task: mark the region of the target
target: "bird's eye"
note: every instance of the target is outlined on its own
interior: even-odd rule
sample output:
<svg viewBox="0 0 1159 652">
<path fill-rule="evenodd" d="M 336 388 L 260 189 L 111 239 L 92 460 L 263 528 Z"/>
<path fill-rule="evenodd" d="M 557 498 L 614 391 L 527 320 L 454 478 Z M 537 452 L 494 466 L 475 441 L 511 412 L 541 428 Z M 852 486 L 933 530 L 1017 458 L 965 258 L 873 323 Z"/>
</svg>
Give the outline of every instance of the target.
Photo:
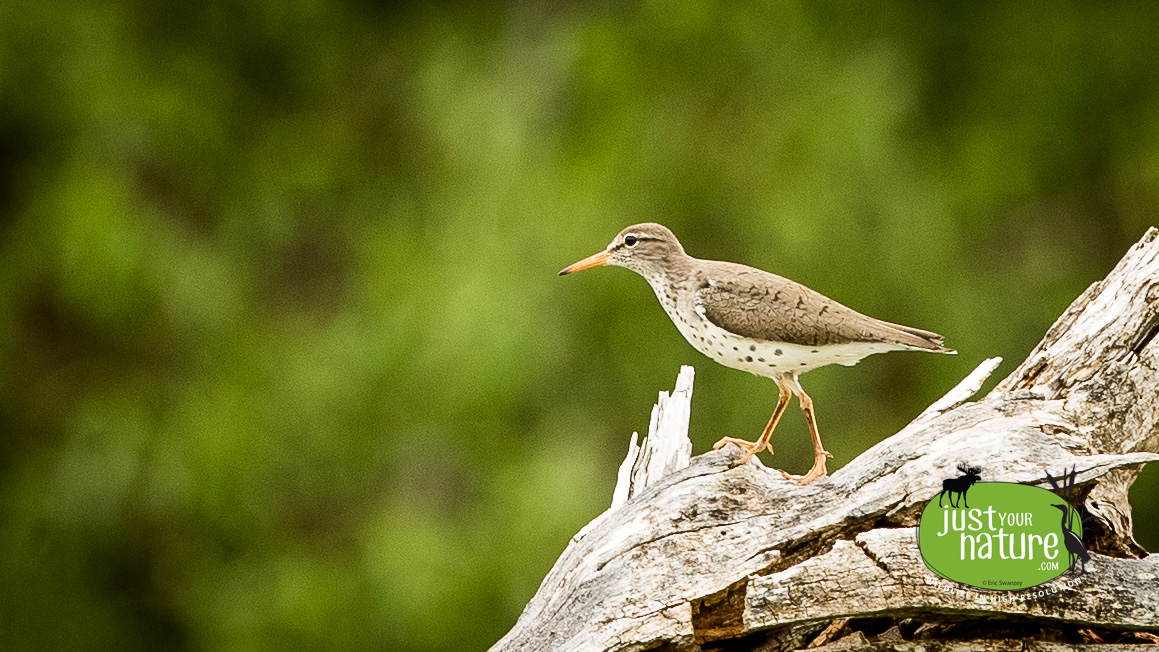
<svg viewBox="0 0 1159 652">
<path fill-rule="evenodd" d="M 634 247 L 638 242 L 637 236 L 633 235 L 627 235 L 624 239 L 625 245 L 629 247 Z"/>
</svg>

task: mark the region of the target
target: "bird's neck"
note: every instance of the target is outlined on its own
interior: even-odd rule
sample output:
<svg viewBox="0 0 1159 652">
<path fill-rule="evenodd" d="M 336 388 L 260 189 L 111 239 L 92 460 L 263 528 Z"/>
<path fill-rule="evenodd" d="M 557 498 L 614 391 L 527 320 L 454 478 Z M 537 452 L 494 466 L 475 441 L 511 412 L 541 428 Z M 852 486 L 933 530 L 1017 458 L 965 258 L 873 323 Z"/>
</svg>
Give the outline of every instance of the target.
<svg viewBox="0 0 1159 652">
<path fill-rule="evenodd" d="M 664 260 L 662 264 L 638 272 L 647 280 L 661 302 L 666 304 L 670 303 L 675 304 L 678 296 L 687 290 L 686 286 L 692 281 L 691 267 L 695 259 L 682 253 L 679 257 L 671 257 Z"/>
<path fill-rule="evenodd" d="M 688 275 L 688 271 L 693 265 L 696 259 L 681 252 L 672 252 L 643 269 L 636 270 L 651 284 L 664 283 L 671 283 Z"/>
</svg>

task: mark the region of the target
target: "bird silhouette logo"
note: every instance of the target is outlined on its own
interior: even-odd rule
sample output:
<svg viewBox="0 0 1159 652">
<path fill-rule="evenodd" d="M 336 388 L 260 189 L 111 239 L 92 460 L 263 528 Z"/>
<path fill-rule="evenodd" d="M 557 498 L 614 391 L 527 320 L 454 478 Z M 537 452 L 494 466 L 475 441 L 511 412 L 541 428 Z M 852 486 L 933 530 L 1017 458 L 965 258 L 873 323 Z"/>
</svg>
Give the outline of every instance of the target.
<svg viewBox="0 0 1159 652">
<path fill-rule="evenodd" d="M 1087 530 L 1086 523 L 1098 517 L 1088 514 L 1083 516 L 1075 505 L 1079 498 L 1075 483 L 1077 474 L 1075 466 L 1068 475 L 1065 470 L 1061 476 L 1062 486 L 1047 470 L 1046 477 L 1053 490 L 1062 500 L 1062 504 L 1051 504 L 1061 511 L 1061 534 L 1065 548 L 1068 554 L 1070 568 L 1068 572 L 1073 573 L 1077 572 L 1077 562 L 1081 562 L 1081 574 L 1086 574 L 1085 563 L 1091 559 L 1084 540 Z M 1076 528 L 1083 532 L 1082 536 L 1075 533 Z"/>
</svg>

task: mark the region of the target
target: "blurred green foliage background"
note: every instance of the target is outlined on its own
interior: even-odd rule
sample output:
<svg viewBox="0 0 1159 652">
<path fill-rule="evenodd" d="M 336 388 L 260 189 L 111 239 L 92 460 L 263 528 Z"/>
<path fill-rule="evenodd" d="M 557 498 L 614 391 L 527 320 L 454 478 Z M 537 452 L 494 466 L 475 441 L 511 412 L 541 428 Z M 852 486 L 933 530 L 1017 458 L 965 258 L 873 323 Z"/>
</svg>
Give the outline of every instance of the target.
<svg viewBox="0 0 1159 652">
<path fill-rule="evenodd" d="M 710 364 L 679 337 L 642 280 L 623 270 L 597 270 L 560 280 L 557 269 L 602 248 L 623 225 L 653 219 L 673 228 L 693 255 L 744 262 L 791 277 L 873 316 L 942 332 L 957 358 L 894 354 L 806 376 L 835 468 L 903 425 L 986 357 L 1004 355 L 1007 374 L 1079 292 L 1101 278 L 1159 216 L 1159 6 L 1152 3 L 720 3 L 659 0 L 637 3 L 148 2 L 8 0 L 0 8 L 0 649 L 249 650 L 323 649 L 462 650 L 486 648 L 508 629 L 572 534 L 606 507 L 630 432 L 645 429 L 656 391 L 670 388 L 681 363 L 698 366 L 691 433 L 698 453 L 722 435 L 755 437 L 775 403 L 774 383 Z M 1140 542 L 1159 548 L 1159 472 L 1148 468 L 1133 492 Z M 790 410 L 776 437 L 776 465 L 803 473 L 811 457 L 800 411 Z"/>
</svg>

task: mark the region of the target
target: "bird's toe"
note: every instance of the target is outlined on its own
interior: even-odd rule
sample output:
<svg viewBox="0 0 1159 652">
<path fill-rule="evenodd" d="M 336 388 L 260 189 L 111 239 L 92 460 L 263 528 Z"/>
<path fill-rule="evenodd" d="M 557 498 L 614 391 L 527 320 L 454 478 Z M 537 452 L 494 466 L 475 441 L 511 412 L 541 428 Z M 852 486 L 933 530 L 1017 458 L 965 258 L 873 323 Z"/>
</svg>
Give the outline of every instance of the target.
<svg viewBox="0 0 1159 652">
<path fill-rule="evenodd" d="M 785 479 L 794 481 L 795 482 L 802 486 L 807 485 L 827 475 L 824 471 L 819 472 L 812 470 L 804 475 L 801 476 L 790 474 L 782 470 L 781 473 Z"/>
</svg>

